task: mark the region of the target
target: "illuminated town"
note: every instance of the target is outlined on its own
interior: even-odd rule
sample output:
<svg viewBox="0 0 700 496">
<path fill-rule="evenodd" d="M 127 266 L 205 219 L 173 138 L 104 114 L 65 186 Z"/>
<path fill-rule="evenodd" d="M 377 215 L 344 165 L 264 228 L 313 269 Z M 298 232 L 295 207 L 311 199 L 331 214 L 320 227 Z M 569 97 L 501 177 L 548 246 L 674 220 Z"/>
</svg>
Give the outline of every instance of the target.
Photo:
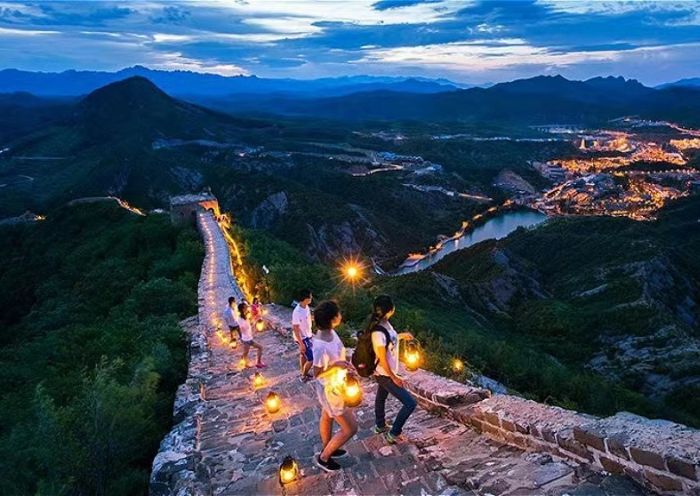
<svg viewBox="0 0 700 496">
<path fill-rule="evenodd" d="M 530 164 L 536 171 L 555 185 L 540 196 L 532 195 L 520 199 L 520 203 L 524 203 L 550 215 L 598 215 L 623 216 L 637 220 L 652 220 L 667 202 L 690 194 L 700 188 L 700 171 L 689 165 L 689 155 L 700 150 L 700 139 L 696 130 L 686 129 L 669 122 L 650 122 L 627 119 L 620 122 L 625 125 L 625 130 L 599 130 L 578 134 L 573 142 L 578 151 L 577 156 Z M 673 134 L 650 132 L 649 128 L 665 128 Z M 558 127 L 549 132 L 560 133 Z"/>
</svg>

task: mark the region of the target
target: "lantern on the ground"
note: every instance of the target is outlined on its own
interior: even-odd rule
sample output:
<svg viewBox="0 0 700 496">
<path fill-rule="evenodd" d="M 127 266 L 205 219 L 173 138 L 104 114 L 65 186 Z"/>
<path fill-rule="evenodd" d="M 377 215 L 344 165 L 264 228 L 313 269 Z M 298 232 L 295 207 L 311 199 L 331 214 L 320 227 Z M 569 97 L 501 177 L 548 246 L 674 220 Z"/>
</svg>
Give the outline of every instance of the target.
<svg viewBox="0 0 700 496">
<path fill-rule="evenodd" d="M 259 319 L 258 321 L 257 319 L 255 326 L 257 331 L 261 332 L 262 331 L 265 329 L 265 323 L 263 319 Z"/>
<path fill-rule="evenodd" d="M 261 373 L 258 371 L 259 372 L 255 372 L 255 373 L 252 380 L 254 388 L 255 387 L 261 387 L 264 383 L 264 379 Z"/>
<path fill-rule="evenodd" d="M 452 365 L 452 369 L 454 373 L 458 373 L 462 372 L 464 368 L 464 364 L 463 361 L 458 358 L 454 358 Z"/>
<path fill-rule="evenodd" d="M 359 382 L 357 378 L 350 376 L 346 376 L 344 383 L 343 395 L 344 401 L 345 406 L 350 407 L 355 407 L 359 405 L 362 401 L 362 390 Z"/>
<path fill-rule="evenodd" d="M 410 341 L 407 345 L 407 349 L 405 353 L 405 366 L 408 371 L 414 371 L 418 368 L 420 361 L 420 355 L 416 341 Z"/>
<path fill-rule="evenodd" d="M 267 412 L 272 414 L 278 412 L 281 406 L 281 400 L 278 394 L 274 392 L 270 392 L 267 396 L 265 400 L 265 405 Z"/>
<path fill-rule="evenodd" d="M 298 478 L 299 474 L 299 469 L 295 459 L 290 456 L 286 456 L 280 466 L 279 471 L 279 479 L 281 486 L 292 482 Z"/>
</svg>

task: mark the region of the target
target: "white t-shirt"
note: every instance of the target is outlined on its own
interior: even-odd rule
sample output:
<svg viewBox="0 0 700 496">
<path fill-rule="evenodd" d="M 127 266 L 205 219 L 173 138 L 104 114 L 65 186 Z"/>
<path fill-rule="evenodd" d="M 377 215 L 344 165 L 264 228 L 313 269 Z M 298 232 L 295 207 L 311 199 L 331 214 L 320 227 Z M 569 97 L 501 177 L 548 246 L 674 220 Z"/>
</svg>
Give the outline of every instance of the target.
<svg viewBox="0 0 700 496">
<path fill-rule="evenodd" d="M 345 407 L 341 389 L 339 388 L 338 377 L 330 373 L 328 377 L 319 377 L 314 383 L 318 399 L 323 410 L 327 412 L 330 416 L 337 416 L 342 414 Z M 321 368 L 325 370 L 338 361 L 344 361 L 346 358 L 346 350 L 342 342 L 335 331 L 331 331 L 334 338 L 330 342 L 320 339 L 320 330 L 313 339 L 313 366 Z"/>
<path fill-rule="evenodd" d="M 397 332 L 389 322 L 385 322 L 380 325 L 388 331 L 390 340 L 388 348 L 387 346 L 386 335 L 382 332 L 378 330 L 373 332 L 371 336 L 374 350 L 376 355 L 378 355 L 377 349 L 386 347 L 387 362 L 392 371 L 396 374 L 399 368 L 399 341 Z M 389 376 L 390 375 L 381 364 L 378 364 L 375 370 L 374 374 L 377 375 Z"/>
<path fill-rule="evenodd" d="M 312 326 L 311 311 L 308 305 L 305 308 L 298 304 L 293 311 L 292 318 L 292 325 L 299 325 L 301 338 L 310 338 L 313 336 L 312 331 Z"/>
<path fill-rule="evenodd" d="M 224 321 L 228 327 L 235 327 L 238 325 L 237 321 L 239 317 L 237 308 L 233 308 L 227 305 L 224 311 Z"/>
<path fill-rule="evenodd" d="M 320 334 L 319 332 L 313 339 L 313 364 L 315 367 L 319 367 L 325 370 L 334 363 L 338 361 L 344 361 L 346 358 L 346 350 L 342 342 L 336 332 L 332 330 L 333 339 L 329 342 L 319 338 Z"/>
<path fill-rule="evenodd" d="M 239 317 L 237 321 L 240 328 L 241 336 L 242 341 L 249 342 L 253 341 L 253 334 L 250 322 L 246 319 Z"/>
</svg>

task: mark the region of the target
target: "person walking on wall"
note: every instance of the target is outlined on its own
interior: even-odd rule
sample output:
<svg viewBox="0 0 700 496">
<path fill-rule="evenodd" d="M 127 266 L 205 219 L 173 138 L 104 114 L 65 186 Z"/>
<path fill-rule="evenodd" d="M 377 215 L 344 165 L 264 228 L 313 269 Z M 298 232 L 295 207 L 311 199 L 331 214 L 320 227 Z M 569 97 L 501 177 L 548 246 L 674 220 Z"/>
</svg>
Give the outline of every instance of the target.
<svg viewBox="0 0 700 496">
<path fill-rule="evenodd" d="M 377 364 L 374 375 L 378 385 L 375 401 L 375 420 L 374 433 L 383 434 L 388 444 L 394 444 L 401 440 L 403 427 L 416 406 L 416 401 L 410 392 L 405 388 L 403 379 L 398 375 L 399 365 L 399 342 L 403 340 L 411 340 L 415 338 L 409 333 L 397 333 L 389 321 L 395 313 L 395 306 L 390 296 L 386 295 L 379 295 L 374 301 L 367 332 L 371 332 L 372 344 L 377 360 Z M 402 405 L 390 429 L 386 422 L 386 400 L 390 394 L 400 401 Z"/>
</svg>

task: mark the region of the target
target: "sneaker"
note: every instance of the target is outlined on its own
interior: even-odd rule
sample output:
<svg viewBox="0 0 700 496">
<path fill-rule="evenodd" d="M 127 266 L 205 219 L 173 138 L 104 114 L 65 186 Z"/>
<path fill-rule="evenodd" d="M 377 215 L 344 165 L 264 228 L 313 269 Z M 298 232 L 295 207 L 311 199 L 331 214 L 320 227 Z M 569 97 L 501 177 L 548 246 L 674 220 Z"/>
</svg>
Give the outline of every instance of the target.
<svg viewBox="0 0 700 496">
<path fill-rule="evenodd" d="M 315 462 L 318 467 L 327 472 L 334 472 L 340 470 L 341 466 L 330 457 L 327 462 L 322 461 L 319 454 L 315 458 Z"/>
<path fill-rule="evenodd" d="M 390 426 L 386 425 L 383 427 L 379 427 L 375 425 L 374 427 L 373 425 L 372 431 L 376 434 L 382 434 L 388 431 Z"/>
<path fill-rule="evenodd" d="M 384 437 L 387 443 L 391 445 L 393 445 L 403 441 L 404 439 L 402 435 L 396 435 L 392 434 L 390 431 L 384 433 Z"/>
<path fill-rule="evenodd" d="M 347 451 L 339 448 L 333 452 L 331 456 L 335 458 L 343 457 L 347 455 Z"/>
<path fill-rule="evenodd" d="M 304 375 L 300 377 L 301 382 L 303 383 L 307 383 L 312 380 L 313 380 L 313 377 L 309 375 Z"/>
<path fill-rule="evenodd" d="M 267 368 L 267 365 L 265 363 L 261 362 L 255 365 L 255 367 L 259 369 L 266 368 Z"/>
</svg>

